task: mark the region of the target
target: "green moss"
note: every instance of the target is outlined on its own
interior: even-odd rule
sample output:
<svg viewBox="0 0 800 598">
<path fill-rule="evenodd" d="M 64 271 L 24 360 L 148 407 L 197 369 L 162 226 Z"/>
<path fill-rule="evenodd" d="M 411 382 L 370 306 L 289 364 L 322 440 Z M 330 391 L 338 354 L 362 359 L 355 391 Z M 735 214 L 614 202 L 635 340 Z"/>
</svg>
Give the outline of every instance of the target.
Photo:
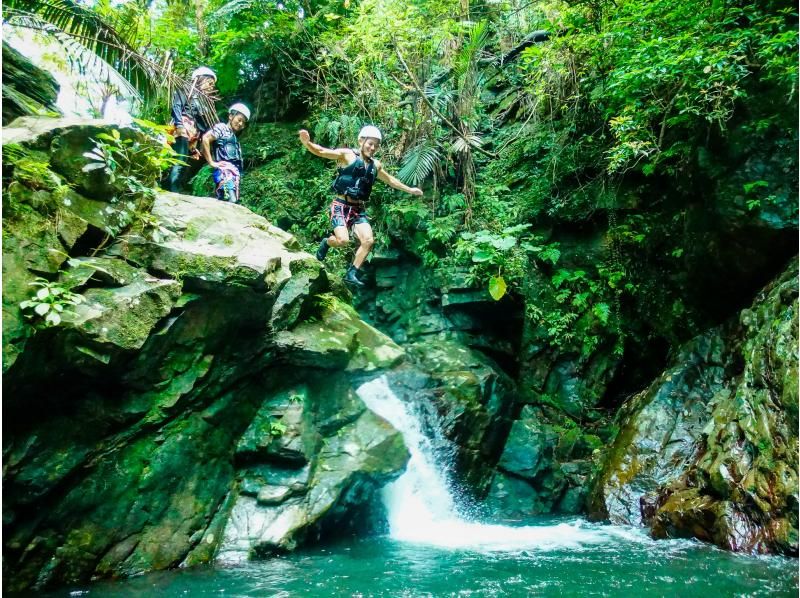
<svg viewBox="0 0 800 598">
<path fill-rule="evenodd" d="M 189 241 L 194 241 L 199 238 L 200 230 L 195 221 L 193 221 L 188 223 L 186 228 L 183 234 L 184 238 Z"/>
</svg>

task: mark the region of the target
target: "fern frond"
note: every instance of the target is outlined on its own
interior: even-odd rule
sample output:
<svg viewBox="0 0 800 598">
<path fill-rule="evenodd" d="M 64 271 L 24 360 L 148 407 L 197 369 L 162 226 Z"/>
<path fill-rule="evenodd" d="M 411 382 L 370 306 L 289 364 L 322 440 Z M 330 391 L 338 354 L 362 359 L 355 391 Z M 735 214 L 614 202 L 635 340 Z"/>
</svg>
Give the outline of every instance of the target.
<svg viewBox="0 0 800 598">
<path fill-rule="evenodd" d="M 322 140 L 325 136 L 327 128 L 329 122 L 329 118 L 323 115 L 319 119 L 314 127 L 313 132 L 314 139 L 318 140 Z"/>
</svg>

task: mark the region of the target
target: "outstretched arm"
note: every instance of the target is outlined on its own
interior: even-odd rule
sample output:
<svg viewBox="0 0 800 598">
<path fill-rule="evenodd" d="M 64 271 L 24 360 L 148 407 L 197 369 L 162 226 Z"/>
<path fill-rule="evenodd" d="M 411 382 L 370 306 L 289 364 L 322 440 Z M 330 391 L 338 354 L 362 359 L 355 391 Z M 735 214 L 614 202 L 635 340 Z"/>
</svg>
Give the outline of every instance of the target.
<svg viewBox="0 0 800 598">
<path fill-rule="evenodd" d="M 343 149 L 329 149 L 314 143 L 310 141 L 310 135 L 307 130 L 301 129 L 299 132 L 299 137 L 302 144 L 314 155 L 322 158 L 336 160 L 344 159 L 344 153 L 349 150 Z"/>
<path fill-rule="evenodd" d="M 412 188 L 407 186 L 394 176 L 389 174 L 383 167 L 381 163 L 378 166 L 378 178 L 393 188 L 417 196 L 422 196 L 423 192 L 421 189 L 416 187 Z"/>
</svg>

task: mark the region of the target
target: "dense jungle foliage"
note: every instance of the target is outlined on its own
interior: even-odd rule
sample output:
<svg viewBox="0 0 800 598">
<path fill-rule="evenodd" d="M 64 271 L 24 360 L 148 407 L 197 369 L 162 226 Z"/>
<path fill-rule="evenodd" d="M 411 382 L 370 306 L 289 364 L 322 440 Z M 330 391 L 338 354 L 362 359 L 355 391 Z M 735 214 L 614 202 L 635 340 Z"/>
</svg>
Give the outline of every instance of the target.
<svg viewBox="0 0 800 598">
<path fill-rule="evenodd" d="M 415 256 L 427 269 L 469 268 L 471 280 L 499 299 L 506 293 L 523 300 L 527 321 L 542 345 L 587 357 L 600 347 L 618 356 L 672 346 L 741 308 L 796 248 L 797 128 L 797 7 L 786 0 L 587 0 L 530 2 L 526 0 L 343 0 L 110 2 L 101 0 L 89 8 L 131 45 L 156 62 L 170 55 L 172 71 L 184 74 L 203 63 L 219 73 L 220 107 L 242 100 L 254 108 L 253 124 L 243 138 L 248 169 L 242 184 L 244 204 L 294 233 L 311 249 L 328 228 L 326 212 L 333 165 L 312 157 L 297 141 L 296 129 L 309 128 L 313 140 L 327 146 L 353 146 L 359 126 L 373 122 L 385 132 L 380 157 L 403 181 L 426 189 L 420 199 L 377 186 L 371 212 L 379 249 L 391 245 Z M 167 106 L 152 101 L 143 106 L 143 116 L 165 122 Z M 195 192 L 206 193 L 209 179 L 204 171 L 194 182 Z M 43 7 L 48 3 L 14 1 L 10 5 Z"/>
</svg>

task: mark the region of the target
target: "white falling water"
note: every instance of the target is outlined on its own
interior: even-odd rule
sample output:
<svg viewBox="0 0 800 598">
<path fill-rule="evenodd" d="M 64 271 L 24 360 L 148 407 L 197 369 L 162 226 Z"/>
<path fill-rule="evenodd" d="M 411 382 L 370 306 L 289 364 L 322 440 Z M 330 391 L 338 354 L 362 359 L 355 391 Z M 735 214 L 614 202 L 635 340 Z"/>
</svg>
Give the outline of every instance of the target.
<svg viewBox="0 0 800 598">
<path fill-rule="evenodd" d="M 594 525 L 581 520 L 553 525 L 517 527 L 470 522 L 457 514 L 454 501 L 440 467 L 434 461 L 430 444 L 421 429 L 419 419 L 410 411 L 409 406 L 393 393 L 384 376 L 363 384 L 356 392 L 372 411 L 385 419 L 401 432 L 411 456 L 405 474 L 384 488 L 383 497 L 387 509 L 391 537 L 402 541 L 443 547 L 493 551 L 540 550 L 563 548 L 577 549 L 585 545 L 603 543 L 622 536 L 629 540 L 649 541 L 646 537 L 629 529 Z"/>
</svg>

